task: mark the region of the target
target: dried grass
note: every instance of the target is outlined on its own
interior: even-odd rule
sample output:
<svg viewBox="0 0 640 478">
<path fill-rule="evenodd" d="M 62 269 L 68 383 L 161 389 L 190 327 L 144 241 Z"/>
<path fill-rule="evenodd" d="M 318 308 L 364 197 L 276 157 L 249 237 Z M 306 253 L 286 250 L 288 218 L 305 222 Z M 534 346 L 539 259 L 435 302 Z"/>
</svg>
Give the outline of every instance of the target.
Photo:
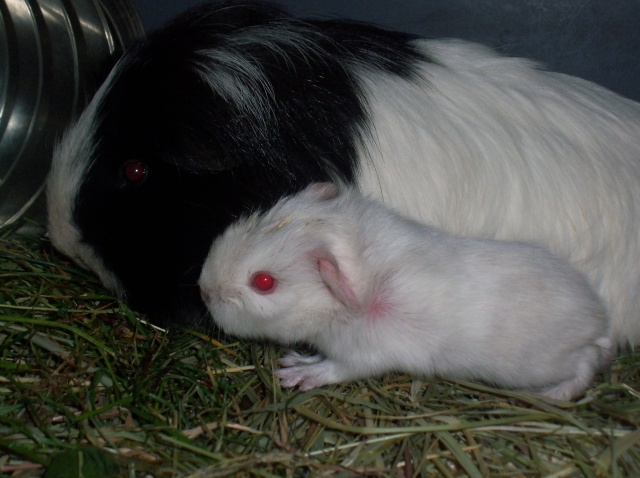
<svg viewBox="0 0 640 478">
<path fill-rule="evenodd" d="M 0 239 L 0 472 L 2 476 L 41 476 L 51 457 L 80 444 L 92 444 L 111 454 L 121 468 L 122 476 L 187 477 L 301 476 L 586 477 L 640 477 L 640 355 L 616 358 L 611 371 L 577 403 L 555 402 L 530 394 L 502 391 L 475 384 L 439 380 L 421 381 L 397 375 L 302 392 L 281 390 L 272 373 L 282 350 L 274 345 L 238 342 L 223 336 L 211 338 L 196 331 L 174 331 L 168 335 L 140 321 L 140 316 L 121 302 L 106 294 L 94 277 L 76 268 L 54 251 L 46 240 L 30 237 Z"/>
</svg>

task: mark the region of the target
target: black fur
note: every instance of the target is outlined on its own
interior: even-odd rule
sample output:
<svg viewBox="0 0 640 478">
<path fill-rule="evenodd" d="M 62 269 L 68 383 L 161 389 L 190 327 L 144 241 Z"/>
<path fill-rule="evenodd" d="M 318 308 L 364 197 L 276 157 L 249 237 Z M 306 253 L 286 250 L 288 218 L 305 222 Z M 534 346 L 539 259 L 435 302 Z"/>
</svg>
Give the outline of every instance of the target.
<svg viewBox="0 0 640 478">
<path fill-rule="evenodd" d="M 85 241 L 93 247 L 122 282 L 131 304 L 162 325 L 191 321 L 201 313 L 202 305 L 196 284 L 202 264 L 214 237 L 236 218 L 254 209 L 271 206 L 279 197 L 299 190 L 312 181 L 328 180 L 334 174 L 351 183 L 358 165 L 357 143 L 368 130 L 367 106 L 352 73 L 356 64 L 410 78 L 415 62 L 427 60 L 408 43 L 412 37 L 346 21 L 300 21 L 269 5 L 224 3 L 196 8 L 155 33 L 122 58 L 119 69 L 97 112 L 96 155 L 78 197 L 83 198 L 73 213 Z M 197 66 L 206 61 L 202 51 L 224 48 L 228 41 L 240 35 L 248 36 L 268 25 L 280 32 L 304 36 L 306 44 L 301 50 L 283 42 L 276 51 L 258 40 L 244 44 L 242 55 L 260 64 L 268 79 L 272 93 L 263 111 L 249 111 L 212 89 L 197 72 Z M 134 159 L 148 165 L 148 177 L 142 182 L 130 185 L 122 175 L 122 165 Z"/>
</svg>

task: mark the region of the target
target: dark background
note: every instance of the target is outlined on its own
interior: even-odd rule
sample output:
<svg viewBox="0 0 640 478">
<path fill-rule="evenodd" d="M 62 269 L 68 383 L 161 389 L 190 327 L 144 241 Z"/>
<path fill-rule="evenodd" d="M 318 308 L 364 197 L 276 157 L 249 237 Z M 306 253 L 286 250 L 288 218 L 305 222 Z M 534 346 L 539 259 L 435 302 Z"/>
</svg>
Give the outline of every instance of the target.
<svg viewBox="0 0 640 478">
<path fill-rule="evenodd" d="M 640 102 L 640 0 L 275 0 L 293 13 L 308 16 L 350 18 L 431 38 L 454 37 L 477 41 L 509 54 L 538 60 L 552 70 L 586 78 Z M 172 16 L 190 7 L 203 3 L 203 0 L 135 0 L 141 18 L 147 30 L 155 29 Z"/>
</svg>

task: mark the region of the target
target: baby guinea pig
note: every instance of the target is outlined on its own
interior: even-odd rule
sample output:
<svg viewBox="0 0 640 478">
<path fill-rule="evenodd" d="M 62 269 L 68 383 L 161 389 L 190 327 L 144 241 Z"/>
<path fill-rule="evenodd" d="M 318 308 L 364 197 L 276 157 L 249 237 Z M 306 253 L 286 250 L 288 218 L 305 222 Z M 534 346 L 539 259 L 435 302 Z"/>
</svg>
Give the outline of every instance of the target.
<svg viewBox="0 0 640 478">
<path fill-rule="evenodd" d="M 582 393 L 610 359 L 612 344 L 606 310 L 583 276 L 563 260 L 534 245 L 455 236 L 405 218 L 380 203 L 362 196 L 355 188 L 342 188 L 330 183 L 316 183 L 297 194 L 281 200 L 270 210 L 239 220 L 213 243 L 198 283 L 215 322 L 227 333 L 243 338 L 270 339 L 283 344 L 307 343 L 315 347 L 319 355 L 305 356 L 290 352 L 280 360 L 277 375 L 282 386 L 304 389 L 397 371 L 418 375 L 480 381 L 500 387 L 533 391 L 564 401 Z"/>
</svg>

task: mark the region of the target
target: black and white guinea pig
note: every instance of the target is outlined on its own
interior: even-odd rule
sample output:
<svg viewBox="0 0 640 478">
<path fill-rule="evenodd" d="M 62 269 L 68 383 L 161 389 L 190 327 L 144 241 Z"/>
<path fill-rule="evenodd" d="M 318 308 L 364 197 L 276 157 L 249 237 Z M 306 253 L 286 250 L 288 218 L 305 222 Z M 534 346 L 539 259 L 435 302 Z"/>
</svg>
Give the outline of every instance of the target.
<svg viewBox="0 0 640 478">
<path fill-rule="evenodd" d="M 226 332 L 245 338 L 266 338 L 286 344 L 310 343 L 320 354 L 308 357 L 291 352 L 278 362 L 283 366 L 277 373 L 282 385 L 309 388 L 395 371 L 485 381 L 501 387 L 533 390 L 558 399 L 570 399 L 583 392 L 612 355 L 608 320 L 605 308 L 584 277 L 566 262 L 540 247 L 529 244 L 455 236 L 405 218 L 351 188 L 338 192 L 337 186 L 329 183 L 311 185 L 304 191 L 280 201 L 266 213 L 257 212 L 232 224 L 214 243 L 201 272 L 200 287 L 214 321 Z"/>
<path fill-rule="evenodd" d="M 48 189 L 49 233 L 55 247 L 97 273 L 106 286 L 164 325 L 193 321 L 204 309 L 196 284 L 211 242 L 245 212 L 269 207 L 312 182 L 334 180 L 350 184 L 412 218 L 457 234 L 489 238 L 526 240 L 543 244 L 582 270 L 610 309 L 615 340 L 620 345 L 640 343 L 640 105 L 593 84 L 574 77 L 544 71 L 528 60 L 503 57 L 479 45 L 456 40 L 430 41 L 347 21 L 298 20 L 269 5 L 229 2 L 199 7 L 184 14 L 123 56 L 76 124 L 69 129 L 55 151 Z"/>
</svg>

